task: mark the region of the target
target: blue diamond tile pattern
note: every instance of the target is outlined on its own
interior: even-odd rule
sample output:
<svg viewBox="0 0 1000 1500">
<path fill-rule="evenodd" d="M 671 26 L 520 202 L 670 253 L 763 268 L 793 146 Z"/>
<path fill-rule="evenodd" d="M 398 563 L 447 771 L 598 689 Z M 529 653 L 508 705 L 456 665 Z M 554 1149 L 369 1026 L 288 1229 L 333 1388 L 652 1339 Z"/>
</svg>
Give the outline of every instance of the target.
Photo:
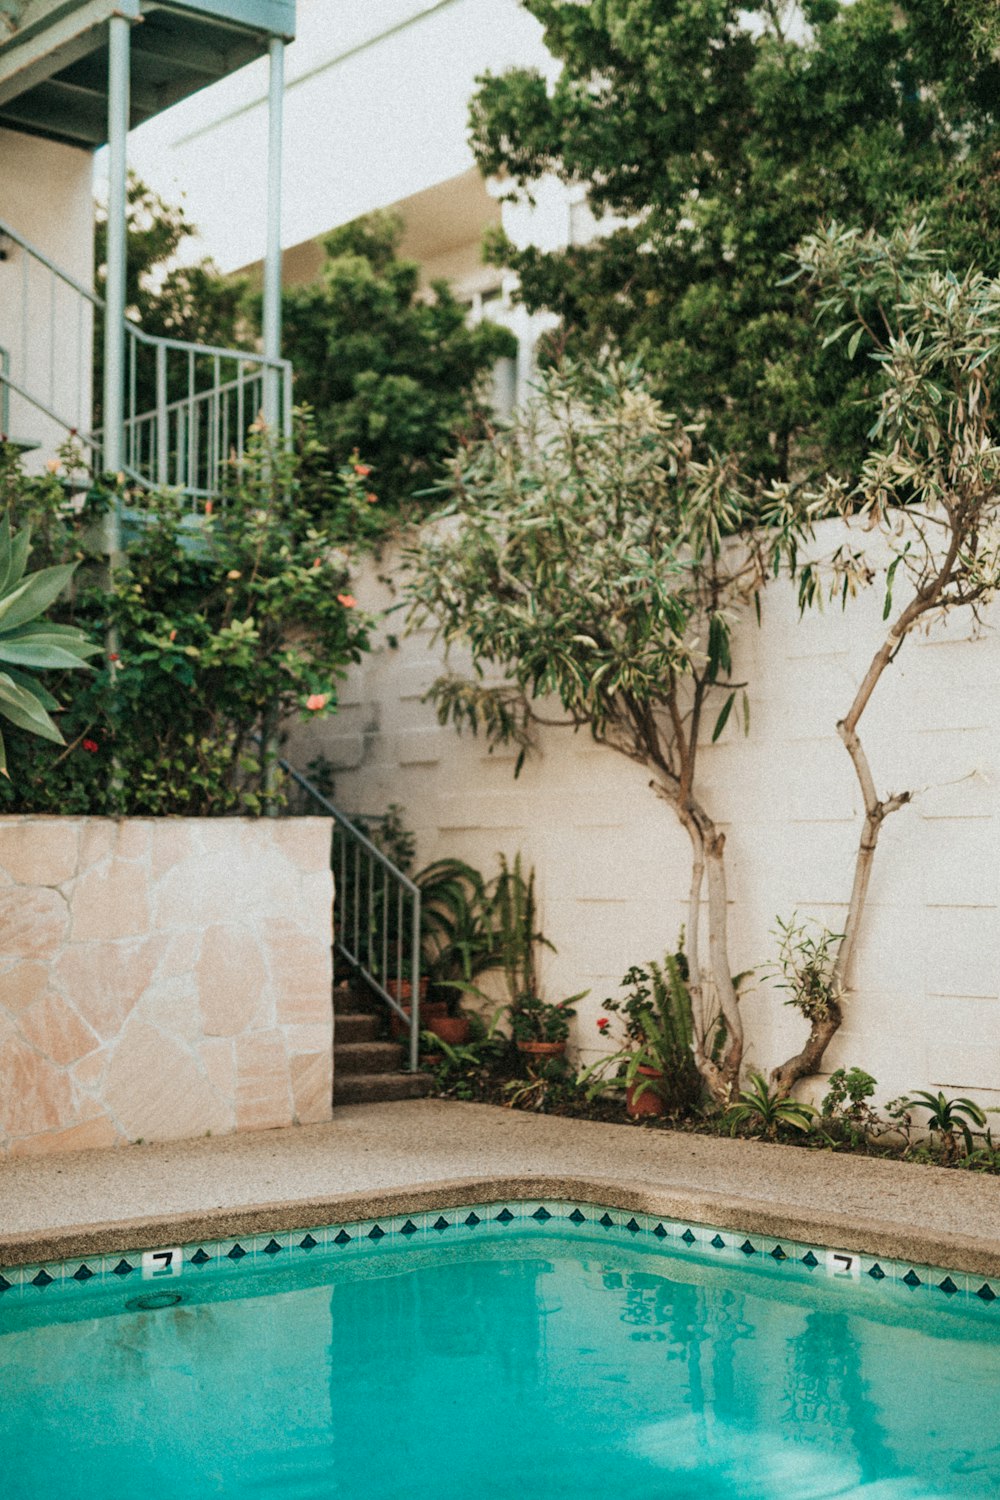
<svg viewBox="0 0 1000 1500">
<path fill-rule="evenodd" d="M 226 1257 L 236 1265 L 249 1257 L 252 1271 L 243 1270 L 240 1277 L 264 1275 L 273 1264 L 282 1264 L 281 1251 L 296 1247 L 322 1255 L 327 1246 L 352 1247 L 351 1258 L 391 1235 L 399 1247 L 413 1240 L 418 1246 L 459 1225 L 477 1230 L 477 1239 L 498 1233 L 514 1222 L 546 1225 L 553 1218 L 588 1232 L 594 1224 L 620 1238 L 650 1234 L 661 1242 L 674 1237 L 696 1257 L 712 1252 L 737 1251 L 749 1261 L 757 1254 L 775 1268 L 770 1274 L 783 1274 L 785 1263 L 821 1269 L 829 1253 L 826 1248 L 784 1244 L 768 1236 L 754 1236 L 673 1219 L 658 1220 L 644 1213 L 619 1212 L 615 1207 L 536 1199 L 532 1201 L 510 1200 L 484 1210 L 483 1203 L 415 1214 L 383 1215 L 380 1220 L 325 1226 L 312 1231 L 300 1229 L 291 1236 L 279 1232 L 244 1235 L 241 1239 L 188 1244 L 183 1250 L 183 1268 L 223 1267 Z M 0 1272 L 0 1293 L 6 1303 L 46 1290 L 46 1300 L 68 1298 L 103 1282 L 139 1274 L 138 1251 L 134 1256 L 77 1258 L 61 1263 L 51 1262 Z M 865 1254 L 862 1281 L 843 1287 L 843 1295 L 851 1296 L 866 1288 L 868 1296 L 887 1296 L 883 1289 L 901 1281 L 907 1288 L 936 1287 L 948 1300 L 976 1297 L 983 1306 L 1000 1305 L 1000 1279 L 977 1281 L 963 1273 L 886 1259 L 875 1261 Z M 728 1258 L 719 1253 L 713 1264 L 720 1268 Z M 845 1249 L 844 1254 L 860 1255 L 861 1251 Z"/>
</svg>

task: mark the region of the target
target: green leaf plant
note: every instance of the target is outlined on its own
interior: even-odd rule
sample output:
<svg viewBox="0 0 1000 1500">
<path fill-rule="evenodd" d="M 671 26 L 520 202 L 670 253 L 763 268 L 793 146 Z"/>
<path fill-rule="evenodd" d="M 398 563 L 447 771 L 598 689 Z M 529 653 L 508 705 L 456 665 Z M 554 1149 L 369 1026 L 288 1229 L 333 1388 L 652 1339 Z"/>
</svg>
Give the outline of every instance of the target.
<svg viewBox="0 0 1000 1500">
<path fill-rule="evenodd" d="M 725 1116 L 734 1137 L 742 1127 L 771 1140 L 776 1138 L 779 1126 L 784 1125 L 803 1132 L 809 1130 L 819 1113 L 813 1106 L 769 1086 L 761 1073 L 751 1073 L 748 1086 L 740 1091 L 737 1101 L 728 1108 Z"/>
<path fill-rule="evenodd" d="M 651 961 L 644 967 L 634 966 L 623 976 L 622 986 L 628 990 L 625 997 L 605 999 L 604 1010 L 623 1017 L 625 1036 L 621 1046 L 586 1069 L 579 1079 L 590 1100 L 610 1089 L 632 1088 L 635 1099 L 651 1087 L 664 1100 L 668 1113 L 690 1113 L 703 1101 L 703 1080 L 694 1062 L 691 1000 L 687 985 L 689 969 L 681 944 L 676 952 L 666 954 L 662 965 Z M 596 1023 L 603 1038 L 609 1028 L 609 1020 L 602 1016 Z M 650 1069 L 661 1077 L 651 1078 L 639 1069 Z"/>
<path fill-rule="evenodd" d="M 43 617 L 70 584 L 76 563 L 54 566 L 30 573 L 26 571 L 31 545 L 31 532 L 27 526 L 12 534 L 9 512 L 0 519 L 0 715 L 18 730 L 61 746 L 66 740 L 51 715 L 61 709 L 57 698 L 37 678 L 36 673 L 88 670 L 88 659 L 100 653 L 100 647 L 88 641 L 81 628 L 51 623 Z M 8 777 L 6 743 L 0 732 L 0 773 Z"/>
<path fill-rule="evenodd" d="M 308 415 L 299 414 L 294 443 L 286 445 L 255 423 L 243 459 L 225 465 L 225 495 L 193 509 L 177 491 L 145 492 L 95 484 L 78 507 L 56 474 L 29 476 L 10 445 L 0 445 L 0 498 L 22 530 L 11 545 L 0 625 L 4 646 L 3 710 L 11 721 L 62 744 L 50 717 L 61 685 L 57 676 L 50 692 L 28 686 L 32 666 L 74 671 L 97 647 L 79 651 L 80 627 L 93 638 L 118 640 L 67 710 L 61 725 L 72 754 L 11 746 L 13 790 L 0 793 L 0 806 L 26 811 L 120 815 L 218 815 L 261 812 L 273 770 L 258 749 L 294 717 L 327 715 L 336 708 L 338 681 L 367 648 L 370 621 L 349 591 L 352 555 L 370 539 L 364 477 L 352 463 L 335 475 L 318 473 L 309 460 L 314 444 Z M 113 503 L 123 506 L 125 550 L 109 581 L 93 549 L 94 522 Z M 24 565 L 21 538 L 29 525 L 48 567 L 15 585 Z M 35 640 L 35 615 L 50 606 L 56 622 Z M 65 586 L 80 564 L 72 592 Z"/>
<path fill-rule="evenodd" d="M 746 725 L 746 686 L 733 665 L 733 631 L 782 560 L 792 567 L 809 522 L 790 487 L 765 497 L 730 457 L 695 458 L 694 430 L 677 423 L 648 392 L 636 365 L 609 360 L 590 365 L 569 361 L 541 376 L 534 403 L 504 430 L 462 447 L 452 465 L 440 520 L 408 552 L 410 623 L 432 619 L 443 642 L 471 653 L 472 673 L 443 675 L 430 690 L 440 721 L 518 749 L 517 772 L 544 727 L 586 731 L 598 743 L 644 767 L 691 843 L 688 944 L 694 1058 L 714 1097 L 725 1104 L 738 1082 L 743 1050 L 743 1027 L 728 954 L 725 838 L 701 791 L 698 754 L 706 741 L 726 733 L 734 700 L 741 700 Z M 707 954 L 700 947 L 701 910 L 707 894 Z M 725 1046 L 716 1053 L 720 1013 L 725 1027 Z"/>
<path fill-rule="evenodd" d="M 971 1155 L 974 1149 L 972 1125 L 982 1132 L 987 1126 L 986 1112 L 973 1100 L 963 1097 L 948 1099 L 940 1090 L 936 1095 L 927 1091 L 919 1090 L 897 1101 L 900 1112 L 917 1108 L 927 1111 L 926 1125 L 940 1140 L 943 1163 L 948 1164 L 959 1154 L 958 1135 L 962 1137 L 967 1155 Z"/>
<path fill-rule="evenodd" d="M 975 624 L 1000 586 L 1000 450 L 996 421 L 996 385 L 1000 363 L 1000 277 L 969 269 L 959 276 L 948 270 L 923 225 L 911 225 L 886 236 L 832 223 L 800 245 L 797 272 L 812 294 L 820 321 L 832 326 L 831 341 L 849 337 L 872 366 L 873 413 L 868 452 L 856 485 L 830 478 L 807 497 L 812 513 L 841 516 L 848 533 L 829 556 L 798 570 L 801 604 L 818 603 L 824 589 L 843 604 L 882 574 L 872 556 L 883 555 L 885 628 L 836 730 L 849 756 L 864 808 L 843 935 L 825 954 L 825 1004 L 814 1008 L 805 1044 L 771 1074 L 781 1092 L 819 1070 L 827 1046 L 840 1027 L 850 995 L 848 976 L 863 924 L 873 866 L 884 821 L 914 800 L 913 788 L 881 793 L 859 732 L 865 710 L 908 639 L 960 611 Z"/>
</svg>

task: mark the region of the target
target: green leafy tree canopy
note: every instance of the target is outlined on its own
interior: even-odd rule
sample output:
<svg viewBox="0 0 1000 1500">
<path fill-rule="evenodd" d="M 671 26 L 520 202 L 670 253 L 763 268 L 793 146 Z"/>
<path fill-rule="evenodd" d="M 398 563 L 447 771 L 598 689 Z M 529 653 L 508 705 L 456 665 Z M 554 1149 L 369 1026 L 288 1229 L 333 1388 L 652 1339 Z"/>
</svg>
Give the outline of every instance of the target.
<svg viewBox="0 0 1000 1500">
<path fill-rule="evenodd" d="M 856 473 L 864 448 L 866 419 L 858 404 L 872 389 L 872 367 L 862 354 L 821 352 L 812 334 L 810 302 L 800 285 L 783 283 L 787 254 L 824 218 L 890 230 L 919 208 L 957 272 L 974 262 L 987 272 L 1000 269 L 999 27 L 993 0 L 804 0 L 796 7 L 777 0 L 522 0 L 545 27 L 545 43 L 562 68 L 553 86 L 530 69 L 483 77 L 471 109 L 472 143 L 482 171 L 505 179 L 511 196 L 524 201 L 543 174 L 586 186 L 593 212 L 610 216 L 610 234 L 560 251 L 518 248 L 500 233 L 492 236 L 489 255 L 519 273 L 524 303 L 560 315 L 563 347 L 596 351 L 609 340 L 641 359 L 657 396 L 682 417 L 703 423 L 706 440 L 720 449 L 744 453 L 751 472 L 784 479 L 811 468 Z"/>
<path fill-rule="evenodd" d="M 517 353 L 511 333 L 487 321 L 469 327 L 466 309 L 443 281 L 422 292 L 417 263 L 398 258 L 403 222 L 392 214 L 379 212 L 336 230 L 324 240 L 326 260 L 318 280 L 287 290 L 284 299 L 285 348 L 294 365 L 297 393 L 315 409 L 318 434 L 334 464 L 344 463 L 358 449 L 373 463 L 372 484 L 382 504 L 393 510 L 427 485 L 454 445 L 456 432 L 485 415 L 484 384 L 497 359 Z"/>
</svg>

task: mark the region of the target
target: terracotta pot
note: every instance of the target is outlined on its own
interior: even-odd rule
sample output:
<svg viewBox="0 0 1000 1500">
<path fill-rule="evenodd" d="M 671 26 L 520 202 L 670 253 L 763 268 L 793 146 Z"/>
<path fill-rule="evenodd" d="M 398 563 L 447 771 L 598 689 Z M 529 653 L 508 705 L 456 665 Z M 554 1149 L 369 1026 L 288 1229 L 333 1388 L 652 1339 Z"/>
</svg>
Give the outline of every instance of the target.
<svg viewBox="0 0 1000 1500">
<path fill-rule="evenodd" d="M 412 981 L 405 979 L 385 979 L 385 989 L 392 998 L 398 1001 L 409 1001 L 412 996 Z M 419 982 L 419 991 L 422 1004 L 426 999 L 429 986 L 429 980 L 427 976 L 422 976 Z"/>
<path fill-rule="evenodd" d="M 442 1001 L 425 1001 L 422 996 L 419 1015 L 421 1030 L 433 1029 L 432 1022 L 447 1018 L 447 1003 Z M 406 1017 L 405 1021 L 394 1011 L 390 1011 L 390 1034 L 393 1040 L 397 1040 L 409 1034 L 409 1022 L 411 1007 L 405 1003 L 402 1007 Z"/>
<path fill-rule="evenodd" d="M 442 1016 L 433 1015 L 426 1020 L 425 1029 L 433 1033 L 450 1046 L 461 1046 L 468 1042 L 470 1031 L 470 1021 L 466 1015 L 451 1016 L 446 1014 Z M 430 1006 L 422 1008 L 425 1014 L 427 1009 L 433 1008 L 433 1001 Z"/>
<path fill-rule="evenodd" d="M 522 1041 L 518 1040 L 516 1044 L 517 1050 L 524 1055 L 542 1060 L 553 1059 L 561 1056 L 566 1052 L 566 1041 L 552 1042 L 534 1040 Z"/>
<path fill-rule="evenodd" d="M 642 1088 L 642 1092 L 637 1094 L 640 1085 L 636 1083 L 626 1088 L 626 1112 L 630 1118 L 658 1118 L 666 1115 L 666 1104 L 661 1094 L 657 1092 L 655 1086 L 648 1085 Z M 638 1076 L 647 1080 L 662 1080 L 665 1076 L 662 1071 L 641 1065 L 637 1069 Z"/>
</svg>

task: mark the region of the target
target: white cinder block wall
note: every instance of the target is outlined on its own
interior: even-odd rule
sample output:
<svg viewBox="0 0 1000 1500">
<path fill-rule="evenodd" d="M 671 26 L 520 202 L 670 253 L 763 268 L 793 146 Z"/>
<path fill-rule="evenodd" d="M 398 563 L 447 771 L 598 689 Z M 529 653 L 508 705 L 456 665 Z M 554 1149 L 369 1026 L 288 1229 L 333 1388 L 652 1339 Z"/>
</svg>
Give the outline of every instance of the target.
<svg viewBox="0 0 1000 1500">
<path fill-rule="evenodd" d="M 88 431 L 91 425 L 91 356 L 92 318 L 90 306 L 16 247 L 10 248 L 0 264 L 0 346 L 9 352 L 12 377 L 68 422 Z M 93 156 L 89 151 L 0 128 L 0 217 L 58 266 L 86 288 L 93 286 L 94 258 Z M 10 396 L 10 437 L 38 442 L 41 446 L 27 457 L 28 468 L 38 468 L 66 440 L 66 430 L 14 395 Z"/>
<path fill-rule="evenodd" d="M 297 729 L 291 755 L 300 765 L 322 751 L 336 766 L 336 800 L 348 812 L 379 813 L 395 801 L 418 836 L 418 862 L 455 854 L 492 873 L 498 850 L 521 853 L 537 870 L 544 930 L 559 950 L 542 961 L 548 999 L 589 987 L 574 1030 L 584 1060 L 598 1056 L 596 1017 L 628 965 L 664 954 L 685 919 L 690 850 L 668 807 L 654 796 L 642 769 L 570 730 L 546 730 L 541 751 L 514 781 L 512 756 L 438 724 L 423 695 L 441 668 L 441 653 L 426 630 L 403 638 L 402 616 L 390 614 L 381 644 L 345 683 L 338 715 Z M 978 639 L 965 616 L 906 643 L 861 722 L 879 792 L 923 788 L 914 805 L 893 815 L 883 828 L 847 1022 L 827 1053 L 827 1067 L 859 1065 L 877 1077 L 882 1101 L 919 1086 L 971 1093 L 987 1104 L 1000 1105 L 1000 754 L 1000 606 L 994 606 Z M 792 588 L 781 582 L 766 592 L 761 628 L 750 618 L 740 632 L 733 676 L 750 681 L 751 723 L 746 739 L 734 713 L 718 745 L 702 751 L 703 800 L 727 829 L 733 972 L 773 961 L 775 915 L 813 915 L 838 932 L 846 912 L 862 805 L 847 755 L 834 731 L 881 636 L 882 593 L 877 587 L 850 605 L 799 619 Z M 750 1066 L 770 1069 L 800 1044 L 806 1025 L 764 978 L 743 1002 Z M 354 589 L 360 604 L 378 610 L 393 603 L 391 554 L 363 570 Z"/>
</svg>

